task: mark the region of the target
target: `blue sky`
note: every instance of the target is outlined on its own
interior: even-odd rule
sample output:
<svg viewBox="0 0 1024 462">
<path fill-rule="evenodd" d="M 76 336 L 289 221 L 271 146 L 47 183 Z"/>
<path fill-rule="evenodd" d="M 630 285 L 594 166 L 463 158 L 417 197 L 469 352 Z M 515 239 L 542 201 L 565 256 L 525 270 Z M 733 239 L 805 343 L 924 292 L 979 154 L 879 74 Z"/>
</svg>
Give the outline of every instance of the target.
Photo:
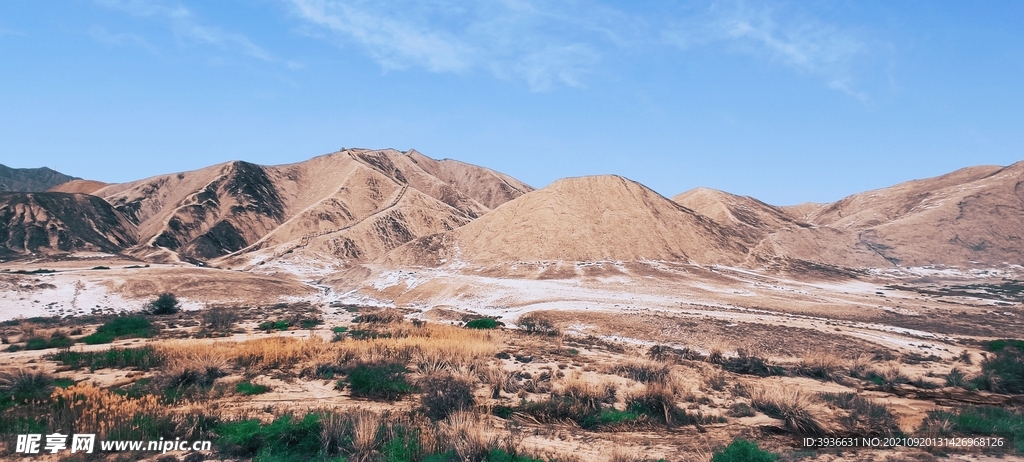
<svg viewBox="0 0 1024 462">
<path fill-rule="evenodd" d="M 15 167 L 47 166 L 77 176 L 116 183 L 238 159 L 269 165 L 296 162 L 345 147 L 414 149 L 436 158 L 452 158 L 497 169 L 539 188 L 560 177 L 612 173 L 632 178 L 668 196 L 702 185 L 781 204 L 836 200 L 849 194 L 980 164 L 1008 165 L 1024 158 L 1024 2 L 862 1 L 638 1 L 628 2 L 507 0 L 503 1 L 189 0 L 6 0 L 0 3 L 0 163 Z"/>
</svg>

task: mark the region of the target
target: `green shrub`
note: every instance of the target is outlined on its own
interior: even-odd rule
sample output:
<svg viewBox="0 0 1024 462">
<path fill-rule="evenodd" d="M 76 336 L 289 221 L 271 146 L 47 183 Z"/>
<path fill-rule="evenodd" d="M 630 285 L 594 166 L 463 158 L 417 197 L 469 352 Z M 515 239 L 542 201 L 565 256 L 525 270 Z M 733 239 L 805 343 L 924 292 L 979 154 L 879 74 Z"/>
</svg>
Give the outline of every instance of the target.
<svg viewBox="0 0 1024 462">
<path fill-rule="evenodd" d="M 252 395 L 262 394 L 267 392 L 271 389 L 268 386 L 256 384 L 252 384 L 252 382 L 245 381 L 241 382 L 236 385 L 236 392 L 247 396 Z"/>
<path fill-rule="evenodd" d="M 982 375 L 975 379 L 973 383 L 977 388 L 999 393 L 1019 394 L 1024 393 L 1024 341 L 1018 340 L 998 340 L 987 343 L 987 348 L 995 353 L 982 362 Z"/>
<path fill-rule="evenodd" d="M 760 449 L 757 444 L 743 439 L 736 439 L 728 446 L 722 450 L 714 454 L 711 460 L 713 462 L 774 462 L 778 456 L 772 453 Z"/>
<path fill-rule="evenodd" d="M 471 320 L 465 324 L 465 327 L 473 329 L 493 329 L 499 326 L 496 320 L 492 318 L 481 318 L 479 319 Z"/>
<path fill-rule="evenodd" d="M 49 340 L 43 337 L 37 336 L 28 339 L 24 348 L 27 350 L 39 350 L 55 348 L 69 348 L 74 342 L 67 334 L 57 331 L 50 335 Z"/>
<path fill-rule="evenodd" d="M 172 293 L 163 293 L 155 300 L 147 305 L 148 310 L 151 314 L 158 315 L 169 315 L 178 313 L 180 310 L 180 303 Z"/>
<path fill-rule="evenodd" d="M 110 343 L 116 339 L 129 338 L 147 338 L 156 335 L 156 330 L 149 320 L 143 317 L 136 316 L 134 317 L 122 317 L 116 318 L 100 326 L 95 333 L 82 338 L 83 342 L 90 345 L 99 344 Z"/>
<path fill-rule="evenodd" d="M 287 330 L 291 325 L 286 321 L 280 320 L 282 321 L 268 321 L 261 323 L 258 327 L 258 329 L 268 332 L 275 330 L 283 331 Z"/>
<path fill-rule="evenodd" d="M 365 364 L 357 366 L 349 373 L 346 381 L 351 390 L 353 396 L 387 400 L 393 400 L 403 395 L 411 393 L 415 390 L 412 385 L 407 382 L 406 376 L 408 372 L 404 365 L 393 363 L 386 363 L 382 364 Z"/>
<path fill-rule="evenodd" d="M 128 348 L 120 349 L 114 348 L 104 351 L 91 351 L 83 352 L 64 350 L 49 356 L 50 359 L 75 369 L 87 367 L 91 370 L 106 368 L 135 368 L 146 371 L 163 366 L 167 359 L 150 346 L 132 349 Z"/>
<path fill-rule="evenodd" d="M 1024 454 L 1024 413 L 1019 409 L 1012 409 L 988 406 L 969 406 L 950 411 L 939 410 L 929 412 L 927 417 L 922 426 L 923 430 L 928 431 L 933 429 L 944 435 L 950 434 L 977 435 L 1012 435 L 1015 447 L 1015 451 L 1019 454 Z"/>
<path fill-rule="evenodd" d="M 221 423 L 212 430 L 219 437 L 217 442 L 223 452 L 230 455 L 251 458 L 255 460 L 295 461 L 310 460 L 321 454 L 320 421 L 318 414 L 310 412 L 301 419 L 289 414 L 279 417 L 269 424 L 262 424 L 258 419 L 253 419 Z"/>
</svg>

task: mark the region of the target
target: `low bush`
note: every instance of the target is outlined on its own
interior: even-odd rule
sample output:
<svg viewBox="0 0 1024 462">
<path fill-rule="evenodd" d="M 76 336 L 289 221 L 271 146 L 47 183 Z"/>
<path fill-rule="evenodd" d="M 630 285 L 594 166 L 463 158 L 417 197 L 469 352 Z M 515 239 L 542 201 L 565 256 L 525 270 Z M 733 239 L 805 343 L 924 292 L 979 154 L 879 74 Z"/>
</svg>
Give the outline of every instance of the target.
<svg viewBox="0 0 1024 462">
<path fill-rule="evenodd" d="M 362 312 L 352 320 L 356 323 L 381 324 L 401 323 L 404 319 L 404 314 L 398 310 L 390 309 L 384 309 L 380 310 Z"/>
<path fill-rule="evenodd" d="M 424 414 L 432 420 L 443 420 L 454 412 L 470 410 L 475 403 L 472 383 L 464 379 L 446 374 L 425 377 L 421 382 L 420 387 L 422 392 L 421 401 Z"/>
<path fill-rule="evenodd" d="M 465 327 L 473 329 L 493 329 L 498 327 L 498 323 L 495 319 L 491 318 L 479 318 L 465 323 Z"/>
<path fill-rule="evenodd" d="M 180 302 L 177 299 L 173 293 L 164 293 L 159 295 L 157 299 L 151 302 L 147 306 L 147 311 L 152 314 L 157 315 L 169 315 L 178 313 L 181 308 Z"/>
<path fill-rule="evenodd" d="M 339 382 L 339 386 L 347 385 L 350 389 L 353 396 L 385 400 L 394 400 L 406 394 L 412 393 L 415 389 L 407 380 L 408 371 L 404 364 L 390 363 L 381 364 L 363 364 L 356 367 L 348 373 L 347 379 Z"/>
<path fill-rule="evenodd" d="M 74 369 L 88 368 L 94 370 L 105 368 L 114 368 L 118 369 L 129 368 L 135 368 L 146 371 L 164 366 L 167 358 L 149 345 L 141 348 L 126 348 L 122 349 L 114 348 L 104 351 L 76 351 L 64 350 L 49 356 L 48 358 Z"/>
<path fill-rule="evenodd" d="M 993 353 L 981 363 L 982 374 L 972 382 L 977 388 L 999 393 L 1020 394 L 1024 393 L 1024 340 L 997 340 L 986 343 L 986 348 Z"/>
<path fill-rule="evenodd" d="M 743 439 L 736 439 L 730 445 L 714 454 L 711 459 L 712 462 L 774 462 L 779 456 L 759 448 L 757 444 Z"/>
<path fill-rule="evenodd" d="M 275 330 L 283 331 L 287 330 L 291 325 L 286 321 L 280 320 L 282 321 L 266 321 L 258 325 L 258 329 L 268 332 Z"/>
<path fill-rule="evenodd" d="M 147 318 L 136 316 L 118 317 L 104 324 L 98 328 L 96 332 L 81 339 L 84 343 L 91 345 L 98 344 L 110 343 L 116 339 L 131 338 L 146 338 L 154 336 L 157 331 Z"/>
<path fill-rule="evenodd" d="M 239 319 L 238 310 L 231 308 L 218 306 L 209 308 L 203 311 L 201 317 L 205 327 L 213 331 L 229 331 L 234 328 Z"/>
<path fill-rule="evenodd" d="M 531 334 L 555 336 L 561 332 L 555 327 L 554 322 L 540 314 L 536 313 L 529 313 L 519 318 L 518 324 L 526 333 Z"/>
</svg>

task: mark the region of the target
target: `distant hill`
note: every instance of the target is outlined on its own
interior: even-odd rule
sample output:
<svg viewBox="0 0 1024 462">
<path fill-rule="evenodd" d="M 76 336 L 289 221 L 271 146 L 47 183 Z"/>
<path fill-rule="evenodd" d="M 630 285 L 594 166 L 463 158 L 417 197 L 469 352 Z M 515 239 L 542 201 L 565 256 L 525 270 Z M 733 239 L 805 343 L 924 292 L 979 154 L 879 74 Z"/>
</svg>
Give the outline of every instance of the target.
<svg viewBox="0 0 1024 462">
<path fill-rule="evenodd" d="M 619 261 L 662 260 L 688 262 L 736 264 L 742 262 L 747 251 L 736 231 L 675 203 L 638 183 L 618 176 L 594 176 L 559 180 L 549 186 L 507 202 L 486 215 L 465 226 L 442 235 L 422 238 L 404 246 L 389 257 L 400 264 L 433 266 L 458 260 L 482 264 L 506 262 L 569 261 Z"/>
<path fill-rule="evenodd" d="M 0 164 L 0 192 L 44 192 L 57 185 L 76 179 L 75 177 L 69 176 L 45 167 L 39 168 L 11 168 L 4 165 Z"/>
<path fill-rule="evenodd" d="M 9 256 L 30 253 L 54 253 L 78 251 L 97 251 L 117 253 L 136 244 L 133 226 L 118 212 L 101 198 L 83 194 L 53 193 L 0 193 L 0 254 Z"/>
</svg>

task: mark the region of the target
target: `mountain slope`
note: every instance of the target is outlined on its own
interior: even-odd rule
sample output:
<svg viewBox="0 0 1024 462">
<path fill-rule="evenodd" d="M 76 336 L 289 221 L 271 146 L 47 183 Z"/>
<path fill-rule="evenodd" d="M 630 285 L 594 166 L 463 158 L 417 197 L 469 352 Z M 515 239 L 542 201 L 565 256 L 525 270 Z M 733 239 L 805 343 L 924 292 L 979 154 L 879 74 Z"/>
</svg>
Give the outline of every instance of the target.
<svg viewBox="0 0 1024 462">
<path fill-rule="evenodd" d="M 106 202 L 92 195 L 57 193 L 0 193 L 0 254 L 9 255 L 32 253 L 49 253 L 85 250 L 115 253 L 135 244 L 134 226 Z"/>
<path fill-rule="evenodd" d="M 422 238 L 405 245 L 388 256 L 388 261 L 403 264 L 432 266 L 455 260 L 484 264 L 506 262 L 554 261 L 649 260 L 695 261 L 703 263 L 738 263 L 747 252 L 734 232 L 719 226 L 709 219 L 670 201 L 638 183 L 615 175 L 564 179 L 508 202 L 469 224 L 448 233 Z"/>
<path fill-rule="evenodd" d="M 76 178 L 61 173 L 45 167 L 39 168 L 11 168 L 0 164 L 0 192 L 45 192 L 50 188 L 59 184 L 67 182 Z"/>
</svg>

